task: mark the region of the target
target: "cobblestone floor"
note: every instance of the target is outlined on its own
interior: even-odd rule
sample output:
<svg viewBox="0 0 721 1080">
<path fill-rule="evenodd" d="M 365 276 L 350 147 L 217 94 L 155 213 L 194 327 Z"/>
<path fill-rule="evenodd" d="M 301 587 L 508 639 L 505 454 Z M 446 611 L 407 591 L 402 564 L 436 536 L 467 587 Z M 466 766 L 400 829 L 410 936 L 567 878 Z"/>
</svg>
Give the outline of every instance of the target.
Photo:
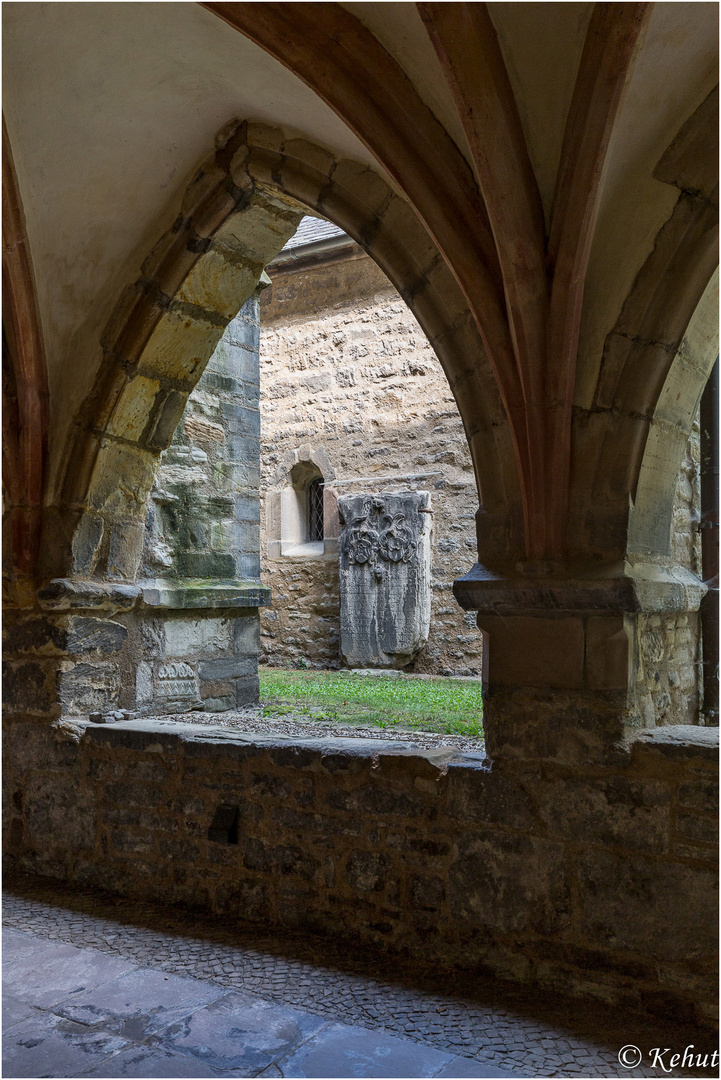
<svg viewBox="0 0 721 1080">
<path fill-rule="evenodd" d="M 709 1055 L 715 1048 L 708 1033 L 619 1015 L 598 1005 L 590 1007 L 566 1000 L 535 997 L 515 986 L 423 969 L 392 958 L 370 957 L 359 948 L 355 953 L 347 945 L 288 933 L 268 932 L 210 917 L 125 899 L 95 890 L 81 890 L 25 875 L 4 881 L 4 926 L 55 941 L 97 950 L 147 968 L 187 976 L 298 1008 L 323 1019 L 398 1036 L 471 1060 L 527 1076 L 635 1077 L 669 1075 L 662 1067 L 651 1068 L 650 1052 L 657 1046 L 681 1052 L 689 1045 Z M 625 1069 L 618 1063 L 619 1050 L 629 1043 L 640 1047 L 646 1060 L 637 1068 Z M 718 1069 L 694 1072 L 673 1071 L 672 1075 L 718 1076 Z"/>
</svg>

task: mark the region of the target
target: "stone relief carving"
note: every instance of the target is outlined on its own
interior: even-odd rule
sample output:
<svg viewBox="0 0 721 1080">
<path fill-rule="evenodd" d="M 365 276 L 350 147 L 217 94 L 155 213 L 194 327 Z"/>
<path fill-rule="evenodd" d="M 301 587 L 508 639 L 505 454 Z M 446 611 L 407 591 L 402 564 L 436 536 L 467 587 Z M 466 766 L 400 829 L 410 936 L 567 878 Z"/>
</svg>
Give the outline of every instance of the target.
<svg viewBox="0 0 721 1080">
<path fill-rule="evenodd" d="M 390 563 L 409 562 L 417 555 L 418 540 L 406 523 L 406 513 L 388 513 L 385 499 L 380 497 L 366 498 L 362 506 L 362 512 L 353 519 L 343 534 L 344 550 L 350 564 L 370 564 L 375 571 L 379 571 L 378 558 Z M 347 524 L 342 520 L 341 525 Z"/>
<path fill-rule="evenodd" d="M 339 561 L 341 616 L 341 653 L 350 667 L 400 667 L 408 664 L 427 641 L 430 615 L 430 496 L 425 491 L 342 496 L 338 501 L 341 530 L 339 541 Z"/>
<path fill-rule="evenodd" d="M 159 694 L 164 698 L 181 699 L 197 699 L 197 688 L 194 668 L 189 663 L 177 661 L 160 665 L 158 675 Z"/>
</svg>

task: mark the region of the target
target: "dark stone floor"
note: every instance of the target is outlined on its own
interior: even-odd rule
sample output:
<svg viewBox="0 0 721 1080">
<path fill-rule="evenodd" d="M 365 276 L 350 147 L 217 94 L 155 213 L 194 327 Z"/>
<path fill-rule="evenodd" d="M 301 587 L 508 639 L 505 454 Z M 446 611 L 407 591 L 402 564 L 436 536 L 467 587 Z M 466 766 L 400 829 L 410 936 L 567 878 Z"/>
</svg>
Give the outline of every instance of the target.
<svg viewBox="0 0 721 1080">
<path fill-rule="evenodd" d="M 125 899 L 93 890 L 77 890 L 38 878 L 22 877 L 5 882 L 3 971 L 4 987 L 4 1077 L 209 1077 L 216 1076 L 336 1077 L 661 1076 L 669 1074 L 651 1059 L 654 1047 L 713 1053 L 709 1033 L 665 1026 L 568 1001 L 538 998 L 517 987 L 428 970 L 305 936 L 280 934 Z M 618 1051 L 631 1043 L 644 1053 L 639 1068 L 622 1068 Z M 692 1075 L 718 1077 L 718 1068 L 705 1068 Z"/>
</svg>

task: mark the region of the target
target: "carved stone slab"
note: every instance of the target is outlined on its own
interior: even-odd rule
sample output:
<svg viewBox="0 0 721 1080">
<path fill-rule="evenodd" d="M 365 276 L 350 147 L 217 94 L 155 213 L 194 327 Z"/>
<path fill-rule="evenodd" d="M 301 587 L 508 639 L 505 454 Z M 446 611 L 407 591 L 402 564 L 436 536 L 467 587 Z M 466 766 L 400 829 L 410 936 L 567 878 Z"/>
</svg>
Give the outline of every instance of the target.
<svg viewBox="0 0 721 1080">
<path fill-rule="evenodd" d="M 158 691 L 160 698 L 167 702 L 170 701 L 190 703 L 199 702 L 199 697 L 194 668 L 190 664 L 180 661 L 161 664 L 158 673 Z"/>
<path fill-rule="evenodd" d="M 430 619 L 430 543 L 431 521 L 430 495 L 426 492 L 342 496 L 338 501 L 340 527 L 339 548 L 341 651 L 344 661 L 351 667 L 375 667 L 396 668 L 406 666 L 427 642 Z"/>
</svg>

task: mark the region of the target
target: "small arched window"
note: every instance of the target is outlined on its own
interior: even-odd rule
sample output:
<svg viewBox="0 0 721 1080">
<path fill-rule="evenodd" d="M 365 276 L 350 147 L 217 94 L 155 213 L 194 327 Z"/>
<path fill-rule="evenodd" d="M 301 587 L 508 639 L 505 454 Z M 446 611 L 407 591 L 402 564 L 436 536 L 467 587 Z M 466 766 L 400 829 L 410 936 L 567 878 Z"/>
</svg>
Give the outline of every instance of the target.
<svg viewBox="0 0 721 1080">
<path fill-rule="evenodd" d="M 308 542 L 322 542 L 324 537 L 323 500 L 323 491 L 324 483 L 322 477 L 315 477 L 308 486 Z"/>
</svg>

